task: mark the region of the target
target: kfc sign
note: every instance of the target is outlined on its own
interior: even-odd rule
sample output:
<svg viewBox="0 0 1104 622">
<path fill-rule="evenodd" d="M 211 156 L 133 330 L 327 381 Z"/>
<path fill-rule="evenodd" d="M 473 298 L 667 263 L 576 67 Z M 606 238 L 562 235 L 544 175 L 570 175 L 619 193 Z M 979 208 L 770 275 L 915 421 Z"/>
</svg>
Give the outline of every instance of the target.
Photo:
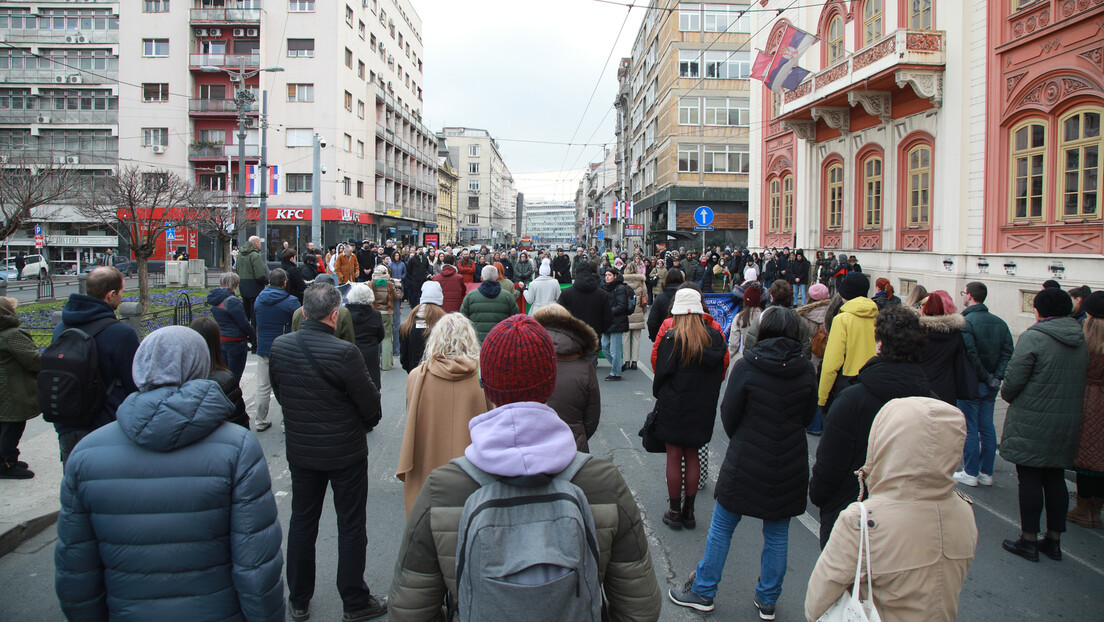
<svg viewBox="0 0 1104 622">
<path fill-rule="evenodd" d="M 275 212 L 274 220 L 303 220 L 308 217 L 309 211 L 304 209 L 276 209 Z"/>
</svg>

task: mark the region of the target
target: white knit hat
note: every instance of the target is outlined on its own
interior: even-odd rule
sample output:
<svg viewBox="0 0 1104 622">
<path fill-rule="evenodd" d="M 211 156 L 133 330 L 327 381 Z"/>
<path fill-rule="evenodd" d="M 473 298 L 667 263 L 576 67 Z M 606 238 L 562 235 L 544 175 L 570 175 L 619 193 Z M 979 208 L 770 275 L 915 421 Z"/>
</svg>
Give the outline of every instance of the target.
<svg viewBox="0 0 1104 622">
<path fill-rule="evenodd" d="M 442 306 L 444 301 L 442 288 L 439 282 L 430 280 L 423 283 L 421 291 L 420 303 L 429 303 Z"/>
<path fill-rule="evenodd" d="M 700 293 L 693 289 L 689 288 L 677 290 L 674 299 L 671 310 L 671 315 L 701 314 L 705 313 L 702 303 L 702 298 Z"/>
<path fill-rule="evenodd" d="M 550 264 L 546 262 L 542 262 L 542 263 L 539 269 L 539 276 L 550 276 L 551 270 Z"/>
</svg>

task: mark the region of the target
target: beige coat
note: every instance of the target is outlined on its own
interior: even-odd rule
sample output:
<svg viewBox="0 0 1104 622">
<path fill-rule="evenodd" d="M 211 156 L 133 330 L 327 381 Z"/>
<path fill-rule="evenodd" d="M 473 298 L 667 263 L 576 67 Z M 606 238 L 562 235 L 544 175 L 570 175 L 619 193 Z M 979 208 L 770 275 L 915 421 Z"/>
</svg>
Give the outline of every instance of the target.
<svg viewBox="0 0 1104 622">
<path fill-rule="evenodd" d="M 625 284 L 631 288 L 636 298 L 636 307 L 633 313 L 628 318 L 630 331 L 637 331 L 645 329 L 645 324 L 647 296 L 646 277 L 643 275 L 630 272 L 626 272 L 623 276 Z"/>
<path fill-rule="evenodd" d="M 471 419 L 492 409 L 480 385 L 477 360 L 459 361 L 438 358 L 421 364 L 411 372 L 407 382 L 407 419 L 396 474 L 404 483 L 404 497 L 406 512 L 410 512 L 426 479 L 432 470 L 461 455 L 471 442 L 468 424 Z"/>
<path fill-rule="evenodd" d="M 874 603 L 883 621 L 955 621 L 962 586 L 971 564 L 977 542 L 977 530 L 970 500 L 956 491 L 952 474 L 958 465 L 965 436 L 965 422 L 960 410 L 934 398 L 911 397 L 892 400 L 879 412 L 871 428 L 867 461 L 861 470 L 869 490 L 870 545 Z M 806 619 L 815 620 L 853 584 L 859 540 L 859 505 L 853 502 L 840 516 L 810 578 L 805 606 Z M 867 599 L 865 562 L 861 598 Z"/>
<path fill-rule="evenodd" d="M 816 301 L 797 308 L 797 312 L 807 327 L 810 340 L 814 338 L 817 333 L 819 327 L 824 327 L 826 331 L 825 320 L 830 299 L 824 299 L 826 300 Z M 822 358 L 813 354 L 811 360 L 818 369 Z"/>
</svg>

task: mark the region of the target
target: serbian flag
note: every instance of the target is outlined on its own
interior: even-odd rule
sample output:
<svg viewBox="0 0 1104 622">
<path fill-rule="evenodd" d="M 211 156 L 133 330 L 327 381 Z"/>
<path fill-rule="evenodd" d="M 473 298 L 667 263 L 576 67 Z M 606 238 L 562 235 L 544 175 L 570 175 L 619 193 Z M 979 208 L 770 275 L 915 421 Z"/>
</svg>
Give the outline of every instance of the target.
<svg viewBox="0 0 1104 622">
<path fill-rule="evenodd" d="M 798 29 L 791 25 L 787 25 L 777 49 L 773 55 L 760 51 L 752 68 L 751 77 L 762 81 L 770 90 L 779 92 L 783 89 L 795 90 L 810 72 L 797 65 L 798 59 L 816 40 L 816 36 Z"/>
<path fill-rule="evenodd" d="M 625 218 L 630 220 L 633 216 L 633 203 L 634 202 L 630 201 L 626 203 L 625 214 Z"/>
</svg>

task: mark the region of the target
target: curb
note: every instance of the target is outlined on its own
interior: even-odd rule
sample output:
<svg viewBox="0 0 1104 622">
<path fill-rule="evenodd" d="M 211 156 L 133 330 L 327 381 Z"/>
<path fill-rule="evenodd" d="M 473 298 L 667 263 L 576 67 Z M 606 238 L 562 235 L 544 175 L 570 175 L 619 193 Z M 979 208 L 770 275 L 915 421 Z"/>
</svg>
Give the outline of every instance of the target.
<svg viewBox="0 0 1104 622">
<path fill-rule="evenodd" d="M 58 511 L 54 511 L 48 514 L 21 522 L 0 535 L 0 558 L 13 551 L 26 541 L 34 537 L 56 523 L 58 516 Z"/>
</svg>

